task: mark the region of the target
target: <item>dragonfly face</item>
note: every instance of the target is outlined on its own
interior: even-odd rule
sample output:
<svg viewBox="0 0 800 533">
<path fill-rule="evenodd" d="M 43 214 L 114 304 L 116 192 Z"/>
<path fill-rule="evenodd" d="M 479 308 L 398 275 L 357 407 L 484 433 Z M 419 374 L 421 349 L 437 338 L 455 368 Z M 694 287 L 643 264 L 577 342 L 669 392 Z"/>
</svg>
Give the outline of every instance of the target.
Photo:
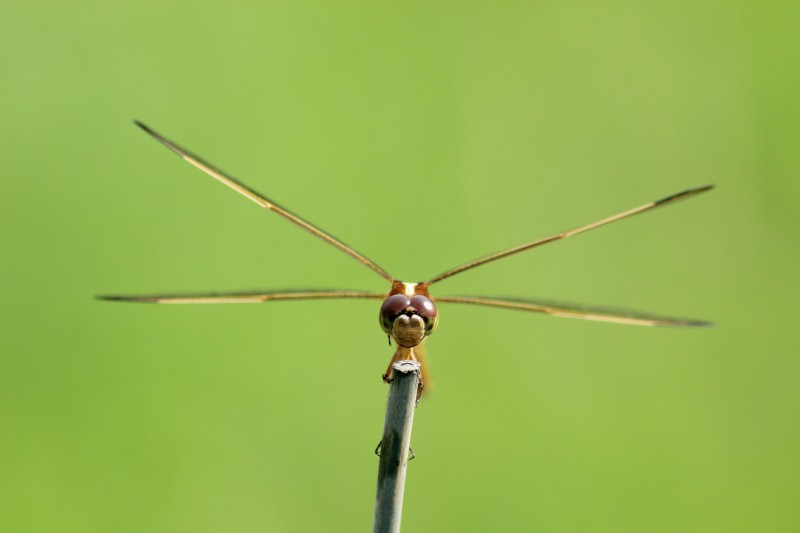
<svg viewBox="0 0 800 533">
<path fill-rule="evenodd" d="M 438 322 L 438 312 L 433 302 L 427 294 L 418 293 L 409 295 L 404 292 L 390 294 L 380 307 L 379 319 L 382 330 L 392 337 L 399 346 L 406 348 L 413 348 L 422 342 L 424 338 L 433 332 Z M 411 284 L 402 284 L 407 287 Z"/>
<path fill-rule="evenodd" d="M 406 283 L 398 281 L 376 263 L 321 229 L 262 195 L 139 122 L 135 123 L 148 134 L 193 166 L 265 209 L 272 211 L 356 260 L 392 284 L 389 294 L 363 291 L 339 290 L 300 290 L 176 295 L 172 294 L 141 296 L 100 296 L 106 300 L 166 304 L 255 303 L 283 300 L 330 299 L 368 299 L 383 300 L 379 315 L 381 329 L 399 345 L 392 361 L 403 359 L 419 360 L 422 365 L 422 380 L 426 380 L 426 365 L 424 361 L 423 340 L 434 331 L 438 320 L 438 310 L 427 290 L 429 286 L 466 271 L 527 250 L 572 237 L 643 212 L 700 194 L 711 189 L 710 185 L 690 189 L 573 229 L 487 255 L 446 271 L 421 283 Z M 466 304 L 519 310 L 577 319 L 646 326 L 703 327 L 711 324 L 700 320 L 667 317 L 618 309 L 503 297 L 461 296 L 445 296 L 437 298 L 437 303 L 454 304 Z M 390 380 L 391 364 L 383 379 Z"/>
</svg>

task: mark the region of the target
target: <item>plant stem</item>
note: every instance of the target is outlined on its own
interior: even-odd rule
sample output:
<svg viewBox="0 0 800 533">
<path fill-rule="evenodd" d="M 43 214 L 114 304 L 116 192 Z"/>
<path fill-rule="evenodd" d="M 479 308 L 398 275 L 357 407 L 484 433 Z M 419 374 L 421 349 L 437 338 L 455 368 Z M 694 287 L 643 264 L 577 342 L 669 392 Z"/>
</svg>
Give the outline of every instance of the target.
<svg viewBox="0 0 800 533">
<path fill-rule="evenodd" d="M 417 393 L 420 380 L 420 364 L 410 360 L 400 360 L 393 364 L 385 418 L 384 431 L 380 446 L 380 455 L 373 533 L 396 533 L 400 531 L 403 498 L 414 411 L 417 401 Z"/>
</svg>

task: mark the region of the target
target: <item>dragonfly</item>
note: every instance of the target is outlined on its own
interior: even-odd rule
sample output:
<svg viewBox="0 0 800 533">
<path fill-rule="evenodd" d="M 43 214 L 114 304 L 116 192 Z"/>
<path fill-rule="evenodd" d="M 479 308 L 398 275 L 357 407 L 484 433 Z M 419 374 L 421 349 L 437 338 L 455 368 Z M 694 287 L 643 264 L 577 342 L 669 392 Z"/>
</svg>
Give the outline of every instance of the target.
<svg viewBox="0 0 800 533">
<path fill-rule="evenodd" d="M 292 290 L 196 294 L 116 295 L 97 296 L 100 300 L 161 304 L 261 303 L 272 301 L 328 299 L 370 299 L 382 301 L 379 311 L 379 325 L 391 344 L 395 340 L 396 350 L 382 379 L 390 383 L 393 363 L 402 360 L 417 361 L 421 366 L 421 385 L 429 380 L 423 342 L 436 330 L 439 317 L 437 304 L 462 304 L 525 311 L 560 317 L 642 326 L 705 327 L 712 324 L 701 320 L 669 317 L 627 310 L 517 298 L 473 296 L 432 296 L 428 289 L 433 285 L 467 271 L 516 254 L 575 236 L 630 217 L 698 195 L 712 189 L 712 184 L 686 190 L 575 228 L 486 255 L 445 271 L 425 281 L 412 283 L 397 280 L 376 263 L 335 237 L 285 208 L 142 123 L 134 121 L 142 130 L 190 164 L 266 210 L 272 211 L 359 262 L 389 283 L 389 292 L 375 292 L 344 290 Z"/>
</svg>

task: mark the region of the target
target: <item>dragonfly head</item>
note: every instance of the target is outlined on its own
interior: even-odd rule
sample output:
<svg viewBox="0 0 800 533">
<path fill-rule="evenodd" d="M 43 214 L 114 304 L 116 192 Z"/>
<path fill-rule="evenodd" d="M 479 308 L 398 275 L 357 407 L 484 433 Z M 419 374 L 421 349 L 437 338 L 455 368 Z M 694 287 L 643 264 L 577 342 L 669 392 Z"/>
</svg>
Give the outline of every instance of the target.
<svg viewBox="0 0 800 533">
<path fill-rule="evenodd" d="M 434 304 L 430 298 L 421 294 L 416 294 L 410 297 L 404 294 L 392 294 L 382 304 L 379 315 L 380 325 L 384 332 L 392 336 L 399 346 L 411 348 L 419 344 L 424 338 L 432 333 L 438 322 L 438 313 Z"/>
</svg>

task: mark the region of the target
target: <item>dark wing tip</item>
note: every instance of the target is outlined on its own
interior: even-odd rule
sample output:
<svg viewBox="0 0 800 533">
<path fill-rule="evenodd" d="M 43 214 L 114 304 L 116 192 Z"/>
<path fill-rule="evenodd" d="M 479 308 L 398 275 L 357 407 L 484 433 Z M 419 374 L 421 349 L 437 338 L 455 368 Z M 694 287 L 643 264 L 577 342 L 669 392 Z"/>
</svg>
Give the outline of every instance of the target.
<svg viewBox="0 0 800 533">
<path fill-rule="evenodd" d="M 153 135 L 154 133 L 152 129 L 151 129 L 146 125 L 142 122 L 134 118 L 133 122 L 134 124 L 149 134 Z"/>
<path fill-rule="evenodd" d="M 686 190 L 680 192 L 658 200 L 653 204 L 660 205 L 687 198 L 709 191 L 715 187 L 713 184 L 710 184 Z"/>
<path fill-rule="evenodd" d="M 177 145 L 137 119 L 132 122 L 156 140 L 176 154 L 184 158 L 188 155 L 192 155 L 190 153 Z"/>
<path fill-rule="evenodd" d="M 681 325 L 683 326 L 699 328 L 711 328 L 715 326 L 713 322 L 698 320 L 690 320 Z"/>
<path fill-rule="evenodd" d="M 101 301 L 124 302 L 151 303 L 156 303 L 156 300 L 151 298 L 143 297 L 117 296 L 118 295 L 96 295 L 95 300 Z"/>
<path fill-rule="evenodd" d="M 134 119 L 133 123 L 145 132 L 156 139 L 163 143 L 164 141 L 163 137 L 154 130 L 142 122 L 138 120 Z"/>
</svg>

